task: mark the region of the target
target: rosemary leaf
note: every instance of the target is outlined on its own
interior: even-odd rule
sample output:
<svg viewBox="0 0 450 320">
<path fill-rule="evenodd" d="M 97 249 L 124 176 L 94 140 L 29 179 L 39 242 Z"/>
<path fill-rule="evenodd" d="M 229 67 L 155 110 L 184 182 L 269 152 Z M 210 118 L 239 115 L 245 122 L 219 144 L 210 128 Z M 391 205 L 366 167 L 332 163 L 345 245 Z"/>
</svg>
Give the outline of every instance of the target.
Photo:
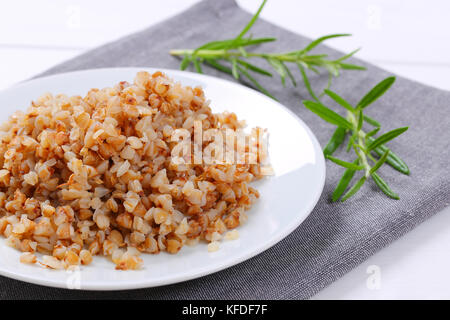
<svg viewBox="0 0 450 320">
<path fill-rule="evenodd" d="M 241 65 L 245 67 L 250 70 L 266 76 L 272 77 L 272 74 L 269 72 L 254 65 L 246 61 L 240 59 L 236 59 L 237 62 Z"/>
<path fill-rule="evenodd" d="M 371 90 L 365 95 L 357 105 L 357 107 L 359 107 L 363 109 L 365 108 L 376 100 L 386 92 L 392 85 L 395 81 L 395 77 L 388 77 L 379 83 Z"/>
<path fill-rule="evenodd" d="M 318 45 L 325 41 L 326 40 L 333 38 L 342 37 L 351 36 L 351 34 L 330 34 L 332 35 L 327 35 L 319 38 L 313 41 L 306 47 L 302 50 L 301 51 L 302 53 L 306 53 L 310 51 Z"/>
<path fill-rule="evenodd" d="M 398 128 L 390 131 L 382 135 L 371 142 L 368 146 L 367 150 L 370 151 L 390 141 L 398 136 L 408 130 L 408 127 L 401 127 L 403 128 Z"/>
<path fill-rule="evenodd" d="M 215 60 L 211 59 L 207 59 L 206 62 L 209 65 L 214 68 L 218 70 L 229 74 L 232 75 L 232 71 L 230 68 L 219 63 Z"/>
<path fill-rule="evenodd" d="M 379 132 L 380 128 L 381 127 L 378 127 L 368 132 L 365 137 L 368 138 L 373 136 Z"/>
<path fill-rule="evenodd" d="M 340 63 L 340 67 L 345 70 L 366 70 L 366 68 L 365 67 L 352 64 L 344 63 Z"/>
<path fill-rule="evenodd" d="M 346 152 L 349 152 L 354 144 L 355 138 L 355 134 L 354 134 L 350 137 L 349 141 L 347 145 Z"/>
<path fill-rule="evenodd" d="M 243 46 L 239 46 L 241 47 L 238 47 L 238 49 L 241 53 L 244 58 L 248 58 L 248 54 L 244 47 Z"/>
<path fill-rule="evenodd" d="M 348 59 L 358 52 L 359 50 L 360 52 L 360 48 L 359 48 L 341 57 L 334 61 L 337 62 L 341 62 Z M 364 69 L 365 69 L 365 68 L 361 66 L 357 66 Z"/>
<path fill-rule="evenodd" d="M 338 114 L 320 103 L 313 101 L 309 101 L 307 100 L 302 102 L 304 104 L 306 108 L 315 113 L 320 117 L 326 121 L 332 124 L 334 124 L 343 128 L 350 129 L 352 129 L 352 124 L 347 120 Z"/>
<path fill-rule="evenodd" d="M 238 66 L 238 70 L 251 82 L 255 85 L 256 88 L 263 93 L 268 96 L 275 100 L 277 99 L 272 95 L 263 87 L 247 72 L 245 70 Z"/>
<path fill-rule="evenodd" d="M 362 129 L 363 123 L 363 113 L 362 109 L 359 110 L 358 121 L 356 131 L 358 131 L 358 132 Z"/>
<path fill-rule="evenodd" d="M 378 187 L 388 196 L 393 199 L 398 200 L 400 199 L 398 194 L 394 192 L 382 178 L 375 172 L 370 175 Z"/>
<path fill-rule="evenodd" d="M 203 72 L 200 64 L 198 60 L 196 59 L 194 59 L 193 62 L 197 72 L 202 74 Z"/>
<path fill-rule="evenodd" d="M 237 67 L 237 63 L 236 59 L 231 59 L 232 67 L 232 74 L 234 77 L 234 78 L 238 80 L 239 78 L 239 73 Z"/>
<path fill-rule="evenodd" d="M 319 101 L 318 97 L 315 95 L 314 91 L 313 91 L 308 78 L 306 74 L 305 70 L 301 63 L 297 63 L 299 69 L 301 73 L 304 84 L 308 91 L 308 92 L 314 100 Z"/>
<path fill-rule="evenodd" d="M 329 155 L 325 157 L 338 165 L 339 165 L 345 168 L 355 170 L 360 170 L 364 169 L 364 166 L 351 163 L 347 162 Z"/>
<path fill-rule="evenodd" d="M 358 192 L 367 179 L 367 178 L 368 177 L 364 176 L 352 187 L 351 187 L 349 191 L 342 197 L 341 201 L 343 202 L 345 201 Z"/>
<path fill-rule="evenodd" d="M 353 112 L 356 110 L 350 104 L 337 94 L 330 90 L 326 89 L 324 90 L 325 94 L 326 94 L 337 103 L 346 109 L 351 112 Z"/>
<path fill-rule="evenodd" d="M 398 171 L 404 174 L 409 175 L 410 173 L 409 167 L 407 165 L 402 159 L 391 150 L 384 145 L 382 145 L 372 150 L 372 152 L 376 153 L 378 156 L 382 156 L 388 149 L 390 151 L 388 157 L 386 161 L 389 165 Z M 372 137 L 370 137 L 366 140 L 370 143 L 375 139 Z"/>
<path fill-rule="evenodd" d="M 180 65 L 180 69 L 183 70 L 185 70 L 189 65 L 191 61 L 190 57 L 187 55 L 185 55 Z"/>
<path fill-rule="evenodd" d="M 332 195 L 332 202 L 336 201 L 340 198 L 347 188 L 350 182 L 353 178 L 356 171 L 356 170 L 351 169 L 347 169 L 344 173 L 339 182 Z M 354 164 L 358 164 L 359 160 L 360 159 L 356 159 L 353 163 Z"/>
<path fill-rule="evenodd" d="M 257 20 L 261 12 L 267 1 L 268 0 L 263 0 L 262 4 L 260 6 L 255 14 L 249 22 L 244 28 L 241 32 L 237 37 L 236 40 L 238 40 L 242 38 L 251 28 L 253 25 Z"/>
<path fill-rule="evenodd" d="M 283 86 L 285 86 L 285 79 L 287 75 L 287 71 L 283 63 L 280 61 L 276 59 L 272 58 L 267 58 L 267 60 L 269 63 L 280 76 Z"/>
<path fill-rule="evenodd" d="M 379 122 L 372 118 L 366 115 L 364 115 L 364 121 L 365 121 L 373 126 L 377 127 L 381 127 L 381 124 Z"/>
<path fill-rule="evenodd" d="M 286 72 L 292 83 L 295 88 L 297 85 L 296 81 L 294 77 L 288 67 L 282 62 L 281 63 L 286 71 Z"/>
<path fill-rule="evenodd" d="M 376 163 L 370 170 L 369 173 L 372 174 L 378 170 L 386 161 L 389 154 L 389 150 L 386 150 L 386 151 Z"/>
<path fill-rule="evenodd" d="M 323 151 L 324 155 L 325 156 L 332 155 L 343 142 L 345 139 L 346 133 L 346 129 L 345 129 L 341 127 L 337 127 L 331 138 L 327 144 Z"/>
</svg>

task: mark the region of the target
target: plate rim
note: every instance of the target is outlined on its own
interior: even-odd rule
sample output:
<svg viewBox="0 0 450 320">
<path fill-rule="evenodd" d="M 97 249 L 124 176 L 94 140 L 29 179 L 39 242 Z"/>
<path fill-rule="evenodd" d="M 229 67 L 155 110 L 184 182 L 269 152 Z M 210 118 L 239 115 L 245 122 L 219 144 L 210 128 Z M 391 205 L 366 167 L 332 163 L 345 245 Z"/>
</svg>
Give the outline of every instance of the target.
<svg viewBox="0 0 450 320">
<path fill-rule="evenodd" d="M 278 101 L 273 100 L 273 102 L 286 111 L 305 129 L 313 145 L 317 158 L 317 164 L 322 168 L 319 183 L 320 187 L 313 200 L 305 211 L 305 215 L 300 219 L 298 219 L 283 232 L 277 235 L 270 241 L 266 242 L 255 250 L 249 252 L 238 259 L 231 260 L 231 262 L 224 263 L 213 268 L 202 268 L 191 274 L 175 276 L 167 279 L 154 280 L 150 283 L 144 280 L 139 282 L 127 282 L 117 284 L 113 282 L 107 284 L 94 282 L 82 283 L 80 288 L 68 289 L 66 283 L 48 278 L 43 279 L 37 278 L 24 274 L 11 272 L 8 270 L 4 270 L 0 263 L 0 275 L 13 279 L 25 282 L 49 287 L 73 290 L 100 291 L 130 290 L 157 287 L 167 285 L 180 283 L 213 274 L 244 262 L 258 255 L 272 247 L 288 236 L 303 223 L 306 218 L 311 214 L 318 202 L 323 192 L 326 178 L 326 166 L 321 146 L 317 138 L 310 128 L 303 120 L 287 107 Z M 64 72 L 26 80 L 1 90 L 0 95 L 11 90 L 15 90 L 32 83 L 70 75 L 94 72 L 99 71 L 134 71 L 135 73 L 139 71 L 155 71 L 157 70 L 171 74 L 177 74 L 194 79 L 198 77 L 226 83 L 241 87 L 267 99 L 271 98 L 254 89 L 232 81 L 204 74 L 165 68 L 147 67 L 107 67 L 105 68 L 93 68 Z"/>
</svg>

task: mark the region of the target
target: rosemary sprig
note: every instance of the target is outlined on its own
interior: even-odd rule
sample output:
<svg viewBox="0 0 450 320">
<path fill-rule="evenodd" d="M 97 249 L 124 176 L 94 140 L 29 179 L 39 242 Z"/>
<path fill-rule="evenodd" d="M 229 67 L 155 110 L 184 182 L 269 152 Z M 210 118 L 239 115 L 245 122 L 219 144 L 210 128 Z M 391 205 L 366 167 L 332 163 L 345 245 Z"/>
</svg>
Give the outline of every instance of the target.
<svg viewBox="0 0 450 320">
<path fill-rule="evenodd" d="M 273 95 L 259 83 L 253 75 L 260 75 L 272 77 L 272 73 L 251 63 L 251 59 L 264 59 L 272 69 L 278 74 L 284 87 L 286 83 L 286 78 L 289 78 L 293 85 L 297 85 L 296 81 L 287 64 L 294 64 L 299 70 L 305 86 L 312 97 L 316 100 L 319 100 L 311 87 L 306 71 L 306 69 L 318 74 L 320 68 L 325 69 L 328 73 L 329 80 L 327 85 L 329 89 L 333 77 L 339 76 L 341 70 L 366 70 L 362 66 L 346 63 L 347 59 L 354 55 L 358 50 L 352 52 L 334 60 L 328 58 L 327 54 L 310 54 L 310 51 L 326 40 L 339 37 L 349 36 L 349 34 L 334 34 L 321 37 L 313 41 L 301 50 L 279 53 L 267 53 L 249 52 L 248 48 L 259 44 L 276 41 L 276 38 L 254 38 L 246 36 L 258 18 L 267 0 L 264 0 L 255 14 L 249 22 L 235 38 L 225 40 L 208 42 L 195 49 L 174 49 L 169 51 L 171 55 L 184 57 L 183 58 L 179 69 L 184 70 L 193 64 L 196 72 L 203 73 L 201 65 L 206 64 L 222 72 L 228 73 L 238 80 L 245 78 L 257 89 L 263 93 L 275 99 Z"/>
<path fill-rule="evenodd" d="M 332 195 L 332 201 L 345 201 L 356 193 L 370 177 L 389 198 L 399 199 L 398 194 L 393 191 L 377 172 L 385 162 L 403 174 L 409 174 L 409 169 L 405 162 L 388 148 L 385 144 L 406 131 L 409 127 L 404 127 L 392 130 L 377 137 L 374 136 L 381 130 L 379 122 L 367 116 L 363 113 L 366 108 L 385 93 L 395 81 L 395 77 L 388 77 L 379 83 L 365 95 L 355 107 L 331 90 L 327 89 L 323 92 L 347 111 L 345 118 L 324 105 L 319 101 L 303 101 L 305 107 L 326 121 L 338 127 L 324 149 L 324 154 L 327 159 L 346 169 Z M 353 149 L 357 158 L 351 163 L 331 156 L 343 143 L 348 135 L 350 137 L 347 147 L 347 151 Z M 355 174 L 361 170 L 363 174 L 356 183 L 346 191 Z M 374 129 L 366 133 L 363 128 L 365 122 L 373 126 Z"/>
<path fill-rule="evenodd" d="M 334 92 L 329 90 L 333 77 L 337 77 L 342 70 L 366 70 L 362 66 L 346 63 L 347 59 L 353 56 L 358 50 L 349 53 L 335 60 L 329 59 L 326 54 L 311 54 L 312 50 L 328 39 L 349 36 L 349 34 L 333 34 L 321 37 L 313 41 L 302 49 L 288 52 L 276 53 L 267 53 L 248 51 L 249 48 L 260 44 L 277 41 L 273 37 L 253 38 L 247 35 L 258 18 L 267 0 L 263 0 L 258 10 L 249 22 L 235 38 L 224 40 L 208 42 L 194 49 L 174 49 L 169 51 L 171 55 L 182 57 L 180 69 L 184 70 L 192 64 L 198 73 L 203 73 L 201 65 L 205 64 L 231 75 L 237 80 L 247 79 L 254 87 L 263 93 L 275 99 L 273 95 L 257 81 L 256 75 L 271 77 L 274 70 L 278 74 L 284 87 L 288 77 L 294 86 L 298 84 L 287 65 L 293 64 L 298 68 L 304 85 L 314 101 L 303 101 L 304 105 L 310 110 L 325 120 L 337 126 L 336 130 L 324 150 L 324 155 L 330 160 L 346 169 L 332 196 L 333 201 L 339 200 L 344 201 L 353 196 L 370 177 L 380 189 L 388 196 L 394 199 L 400 198 L 376 172 L 385 162 L 403 174 L 409 174 L 409 169 L 405 162 L 388 148 L 384 145 L 407 130 L 407 127 L 396 129 L 381 135 L 376 138 L 381 126 L 379 122 L 363 113 L 364 109 L 385 93 L 394 82 L 396 78 L 391 77 L 384 80 L 367 93 L 355 107 Z M 318 74 L 322 68 L 328 72 L 328 84 L 320 95 L 316 95 L 308 78 L 307 71 L 311 71 Z M 357 157 L 352 163 L 331 156 L 343 143 L 348 135 L 350 137 L 347 146 L 347 151 L 354 150 Z M 347 114 L 345 118 L 323 105 L 319 98 L 325 94 L 346 109 Z M 250 62 L 258 59 L 265 60 L 273 71 L 261 68 Z M 363 171 L 363 175 L 352 187 L 347 188 L 358 171 Z M 371 131 L 367 132 L 363 129 L 364 122 L 374 127 Z"/>
</svg>

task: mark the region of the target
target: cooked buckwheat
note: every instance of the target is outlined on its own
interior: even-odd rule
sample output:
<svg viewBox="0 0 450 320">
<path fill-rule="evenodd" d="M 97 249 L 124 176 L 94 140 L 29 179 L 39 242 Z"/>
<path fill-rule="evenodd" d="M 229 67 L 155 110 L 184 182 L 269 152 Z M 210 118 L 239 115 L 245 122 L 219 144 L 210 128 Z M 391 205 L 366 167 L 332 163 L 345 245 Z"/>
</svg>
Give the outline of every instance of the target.
<svg viewBox="0 0 450 320">
<path fill-rule="evenodd" d="M 91 89 L 85 97 L 47 94 L 32 102 L 27 112 L 17 112 L 0 127 L 0 233 L 7 238 L 6 243 L 23 252 L 20 260 L 25 263 L 36 263 L 36 252 L 41 265 L 55 270 L 81 264 L 90 265 L 93 255 L 104 255 L 110 258 L 119 270 L 136 269 L 142 266 L 141 253 L 177 252 L 186 244 L 194 244 L 201 240 L 209 242 L 208 251 L 218 250 L 220 239 L 237 239 L 237 232 L 225 233 L 246 221 L 247 217 L 245 213 L 259 196 L 258 192 L 249 186 L 250 182 L 262 176 L 261 170 L 266 151 L 257 136 L 263 131 L 258 127 L 244 137 L 245 146 L 236 134 L 244 125 L 233 113 L 213 114 L 201 88 L 183 87 L 160 72 L 153 73 L 139 72 L 133 83 L 121 82 L 111 88 Z M 173 157 L 176 147 L 191 147 L 188 143 L 194 142 L 194 128 L 199 122 L 204 132 L 210 129 L 227 130 L 233 132 L 231 139 L 238 143 L 231 149 L 243 151 L 236 154 L 238 160 L 253 158 L 254 162 L 193 162 L 191 156 Z M 210 152 L 220 145 L 214 139 L 193 146 L 193 151 Z M 180 128 L 192 134 L 187 142 L 177 143 L 173 138 Z M 261 147 L 265 152 L 254 156 Z"/>
</svg>

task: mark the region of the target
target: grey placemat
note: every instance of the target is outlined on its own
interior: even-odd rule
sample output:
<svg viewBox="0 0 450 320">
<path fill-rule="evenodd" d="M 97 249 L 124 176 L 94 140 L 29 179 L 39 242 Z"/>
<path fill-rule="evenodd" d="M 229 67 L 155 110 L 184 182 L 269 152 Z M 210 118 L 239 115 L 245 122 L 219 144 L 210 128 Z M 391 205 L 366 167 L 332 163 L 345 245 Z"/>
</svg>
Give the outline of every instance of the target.
<svg viewBox="0 0 450 320">
<path fill-rule="evenodd" d="M 393 189 L 398 190 L 402 196 L 400 201 L 389 200 L 370 182 L 360 192 L 346 203 L 332 204 L 327 200 L 343 171 L 335 165 L 328 165 L 326 183 L 323 195 L 313 212 L 304 223 L 283 241 L 256 257 L 224 271 L 198 279 L 170 286 L 130 291 L 110 292 L 84 292 L 47 288 L 0 277 L 0 298 L 130 298 L 153 299 L 259 299 L 308 298 L 423 221 L 450 204 L 450 125 L 449 108 L 450 93 L 425 86 L 399 77 L 392 89 L 379 101 L 370 107 L 368 113 L 381 121 L 386 131 L 401 126 L 412 126 L 408 132 L 390 144 L 397 153 L 407 160 L 412 173 L 410 177 L 399 174 L 388 167 L 382 168 L 381 172 Z M 49 70 L 44 75 L 82 69 L 121 66 L 147 66 L 177 68 L 180 61 L 168 55 L 169 48 L 193 48 L 207 41 L 229 37 L 236 35 L 251 17 L 230 0 L 203 1 L 179 15 L 155 26 L 89 52 Z M 301 106 L 301 99 L 309 96 L 303 88 L 283 88 L 276 79 L 261 79 L 264 86 L 269 87 L 276 96 L 310 126 L 323 145 L 334 129 Z M 372 86 L 390 74 L 369 64 L 354 60 L 368 67 L 367 72 L 347 72 L 334 82 L 333 89 L 354 103 Z M 302 48 L 310 40 L 260 20 L 251 31 L 258 36 L 275 36 L 280 40 L 275 43 L 264 45 L 264 49 L 285 51 Z M 313 86 L 325 85 L 326 75 L 313 78 Z M 317 50 L 336 56 L 338 52 L 323 46 Z M 205 67 L 205 72 L 221 77 L 225 76 Z M 329 30 L 333 32 L 346 30 Z"/>
</svg>

